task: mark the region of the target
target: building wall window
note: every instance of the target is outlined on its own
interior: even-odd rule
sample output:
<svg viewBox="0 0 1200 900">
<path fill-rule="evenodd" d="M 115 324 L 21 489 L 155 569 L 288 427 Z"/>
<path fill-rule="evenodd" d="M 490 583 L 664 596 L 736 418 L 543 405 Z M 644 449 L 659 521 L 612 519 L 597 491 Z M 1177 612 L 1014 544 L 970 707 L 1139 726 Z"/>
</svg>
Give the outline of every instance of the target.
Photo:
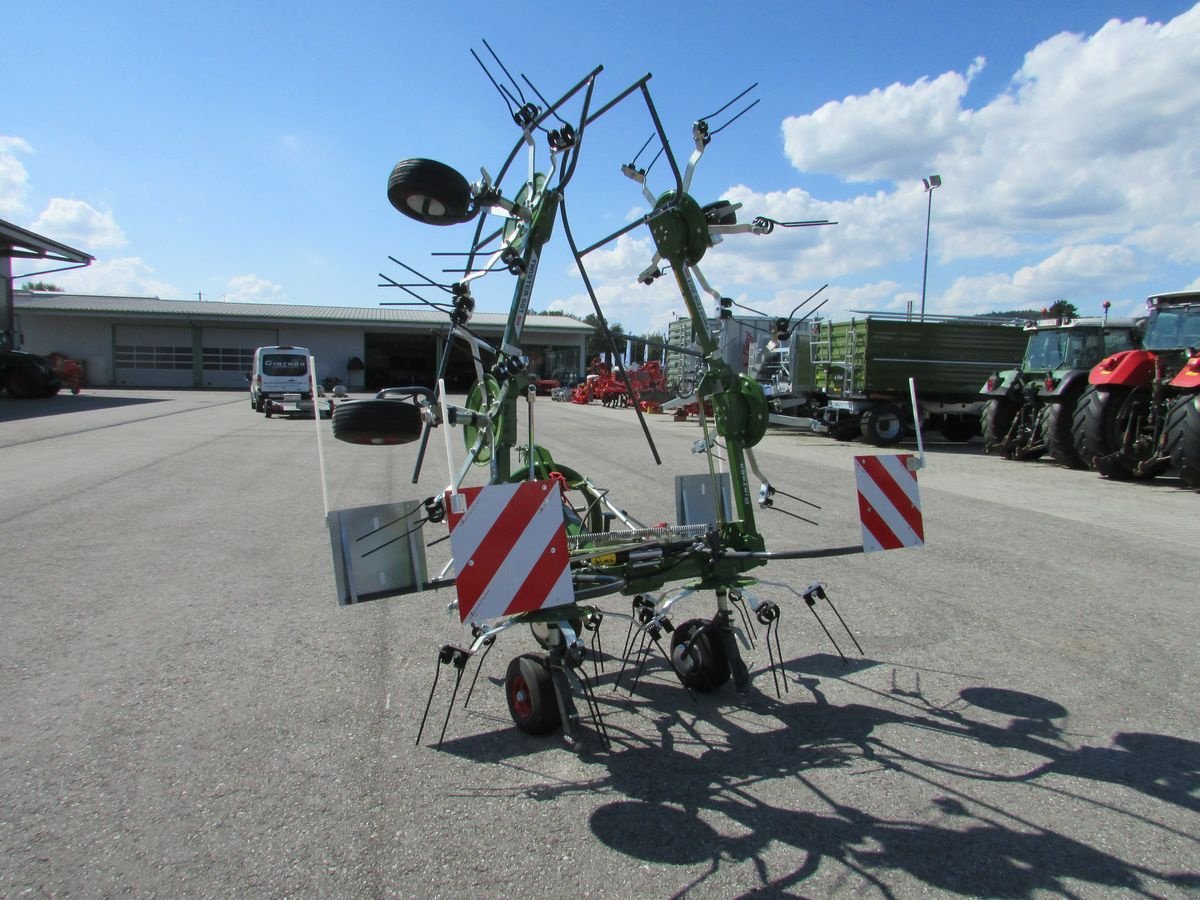
<svg viewBox="0 0 1200 900">
<path fill-rule="evenodd" d="M 118 345 L 115 349 L 115 367 L 121 369 L 191 370 L 193 365 L 193 349 L 189 346 L 162 346 Z"/>
<path fill-rule="evenodd" d="M 254 348 L 215 348 L 205 347 L 202 351 L 202 366 L 204 371 L 250 372 L 253 365 Z"/>
</svg>

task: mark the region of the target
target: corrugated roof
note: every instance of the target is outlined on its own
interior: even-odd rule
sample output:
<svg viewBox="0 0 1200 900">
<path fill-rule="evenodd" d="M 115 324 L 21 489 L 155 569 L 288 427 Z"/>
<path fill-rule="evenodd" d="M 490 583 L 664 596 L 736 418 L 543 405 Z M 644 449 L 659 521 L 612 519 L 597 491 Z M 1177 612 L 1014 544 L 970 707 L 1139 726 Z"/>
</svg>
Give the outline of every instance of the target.
<svg viewBox="0 0 1200 900">
<path fill-rule="evenodd" d="M 258 319 L 342 323 L 388 323 L 444 326 L 448 320 L 446 315 L 432 309 L 400 307 L 353 307 L 211 301 L 165 300 L 157 298 L 69 294 L 65 293 L 14 291 L 14 308 L 23 313 L 47 312 L 64 314 L 123 315 L 209 319 Z M 542 330 L 590 333 L 593 326 L 565 316 L 529 315 L 524 327 Z M 507 314 L 479 312 L 472 317 L 472 325 L 504 328 Z"/>
</svg>

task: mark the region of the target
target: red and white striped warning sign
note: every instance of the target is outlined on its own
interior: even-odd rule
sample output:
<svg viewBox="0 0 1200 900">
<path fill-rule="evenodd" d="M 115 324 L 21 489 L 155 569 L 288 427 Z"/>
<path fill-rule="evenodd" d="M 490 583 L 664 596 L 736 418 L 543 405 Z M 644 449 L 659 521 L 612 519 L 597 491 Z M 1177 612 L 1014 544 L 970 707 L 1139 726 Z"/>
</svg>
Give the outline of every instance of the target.
<svg viewBox="0 0 1200 900">
<path fill-rule="evenodd" d="M 915 464 L 916 458 L 911 454 L 854 457 L 856 481 L 864 550 L 869 552 L 924 545 L 923 523 Z"/>
<path fill-rule="evenodd" d="M 465 622 L 481 622 L 574 602 L 561 493 L 557 481 L 535 481 L 467 488 L 444 495 L 456 574 L 456 587 L 461 620 Z"/>
</svg>

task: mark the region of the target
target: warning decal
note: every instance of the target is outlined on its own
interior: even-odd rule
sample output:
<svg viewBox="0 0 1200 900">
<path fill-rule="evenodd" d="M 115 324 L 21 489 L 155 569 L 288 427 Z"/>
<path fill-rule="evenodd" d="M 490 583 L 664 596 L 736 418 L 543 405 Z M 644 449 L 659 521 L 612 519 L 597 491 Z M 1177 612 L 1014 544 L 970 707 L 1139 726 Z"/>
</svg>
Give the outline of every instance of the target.
<svg viewBox="0 0 1200 900">
<path fill-rule="evenodd" d="M 535 481 L 467 488 L 446 496 L 451 545 L 456 571 L 456 586 L 462 622 L 481 622 L 574 602 L 561 492 L 557 481 Z"/>
<path fill-rule="evenodd" d="M 856 481 L 864 550 L 869 552 L 924 545 L 923 523 L 915 466 L 916 458 L 911 454 L 854 457 Z"/>
</svg>

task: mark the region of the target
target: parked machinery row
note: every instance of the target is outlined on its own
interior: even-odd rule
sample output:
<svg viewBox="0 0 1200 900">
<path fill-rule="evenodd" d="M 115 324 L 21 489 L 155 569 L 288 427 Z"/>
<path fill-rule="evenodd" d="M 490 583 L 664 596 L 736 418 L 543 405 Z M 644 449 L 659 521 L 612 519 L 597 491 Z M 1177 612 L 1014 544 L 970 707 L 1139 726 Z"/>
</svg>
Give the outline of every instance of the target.
<svg viewBox="0 0 1200 900">
<path fill-rule="evenodd" d="M 1118 319 L 1105 317 L 1045 319 L 1016 326 L 940 317 L 900 321 L 873 314 L 843 323 L 821 322 L 780 335 L 775 347 L 760 355 L 756 375 L 770 397 L 773 422 L 807 426 L 842 439 L 861 438 L 882 447 L 899 441 L 915 414 L 904 381 L 913 378 L 924 428 L 941 431 L 947 440 L 964 441 L 982 432 L 985 450 L 1013 459 L 1051 458 L 1073 468 L 1091 468 L 1110 479 L 1150 479 L 1173 468 L 1186 486 L 1200 491 L 1200 292 L 1161 293 L 1148 298 L 1145 319 Z M 990 358 L 1010 363 L 993 364 L 980 389 L 978 368 Z"/>
</svg>

